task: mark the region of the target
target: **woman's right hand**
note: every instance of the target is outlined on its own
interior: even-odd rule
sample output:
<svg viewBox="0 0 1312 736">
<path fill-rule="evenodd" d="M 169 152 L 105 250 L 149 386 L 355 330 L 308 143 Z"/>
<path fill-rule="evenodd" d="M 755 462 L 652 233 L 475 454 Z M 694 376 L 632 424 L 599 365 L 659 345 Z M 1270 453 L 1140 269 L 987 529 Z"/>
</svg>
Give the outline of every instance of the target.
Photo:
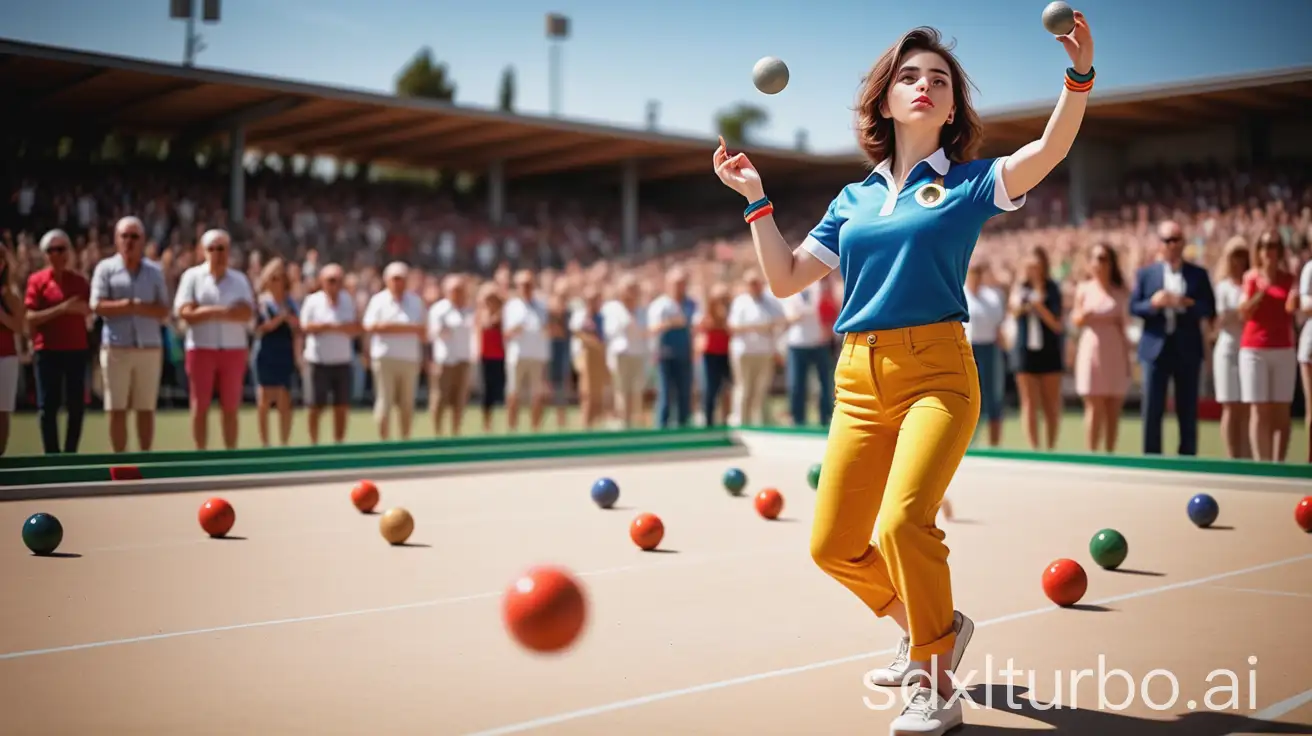
<svg viewBox="0 0 1312 736">
<path fill-rule="evenodd" d="M 719 139 L 721 145 L 716 149 L 713 159 L 715 173 L 724 184 L 745 197 L 749 202 L 756 201 L 764 197 L 763 185 L 759 174 L 743 152 L 730 157 L 722 135 Z"/>
</svg>

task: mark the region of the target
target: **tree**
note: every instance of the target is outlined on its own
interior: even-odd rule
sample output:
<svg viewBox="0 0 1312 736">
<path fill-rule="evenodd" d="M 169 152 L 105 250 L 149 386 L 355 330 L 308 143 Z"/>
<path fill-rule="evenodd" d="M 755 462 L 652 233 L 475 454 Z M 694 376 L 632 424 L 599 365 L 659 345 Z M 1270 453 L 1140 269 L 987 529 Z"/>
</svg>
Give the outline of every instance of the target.
<svg viewBox="0 0 1312 736">
<path fill-rule="evenodd" d="M 413 97 L 440 100 L 449 102 L 454 100 L 456 89 L 454 82 L 449 79 L 447 68 L 445 64 L 434 62 L 431 49 L 424 46 L 398 74 L 395 81 L 396 94 L 401 97 Z"/>
<path fill-rule="evenodd" d="M 727 144 L 742 145 L 749 142 L 755 129 L 768 122 L 768 113 L 762 108 L 746 103 L 740 103 L 727 110 L 721 111 L 716 118 L 716 126 L 720 135 L 724 137 Z"/>
<path fill-rule="evenodd" d="M 499 109 L 505 112 L 513 112 L 516 88 L 515 71 L 512 66 L 508 66 L 503 71 L 500 83 L 499 96 Z"/>
</svg>

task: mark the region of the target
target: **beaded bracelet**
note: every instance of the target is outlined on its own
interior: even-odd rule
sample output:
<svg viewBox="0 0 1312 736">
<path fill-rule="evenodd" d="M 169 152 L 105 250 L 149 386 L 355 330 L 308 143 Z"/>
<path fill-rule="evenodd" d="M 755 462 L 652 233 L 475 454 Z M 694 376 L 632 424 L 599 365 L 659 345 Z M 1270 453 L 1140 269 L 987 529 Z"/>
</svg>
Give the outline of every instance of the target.
<svg viewBox="0 0 1312 736">
<path fill-rule="evenodd" d="M 770 201 L 767 196 L 750 203 L 744 212 L 744 217 L 745 217 L 762 208 L 770 205 Z"/>
<path fill-rule="evenodd" d="M 1080 74 L 1073 67 L 1067 69 L 1064 82 L 1067 89 L 1073 92 L 1082 93 L 1086 93 L 1092 90 L 1096 73 L 1092 66 L 1087 74 Z"/>
<path fill-rule="evenodd" d="M 773 205 L 768 203 L 763 206 L 745 215 L 745 221 L 750 224 L 757 220 L 773 213 L 774 209 Z"/>
</svg>

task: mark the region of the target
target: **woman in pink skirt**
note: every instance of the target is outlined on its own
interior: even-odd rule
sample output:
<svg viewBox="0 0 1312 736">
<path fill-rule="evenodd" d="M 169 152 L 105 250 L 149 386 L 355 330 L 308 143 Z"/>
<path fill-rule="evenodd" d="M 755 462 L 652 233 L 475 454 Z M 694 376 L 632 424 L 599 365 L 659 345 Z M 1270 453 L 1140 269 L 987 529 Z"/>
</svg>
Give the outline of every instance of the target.
<svg viewBox="0 0 1312 736">
<path fill-rule="evenodd" d="M 1109 453 L 1115 450 L 1122 406 L 1130 383 L 1132 353 L 1126 331 L 1128 319 L 1128 290 L 1114 250 L 1099 243 L 1092 251 L 1091 277 L 1081 283 L 1076 290 L 1072 312 L 1072 323 L 1080 330 L 1075 361 L 1075 377 L 1077 393 L 1083 398 L 1085 410 L 1086 445 L 1092 453 L 1104 449 Z"/>
</svg>

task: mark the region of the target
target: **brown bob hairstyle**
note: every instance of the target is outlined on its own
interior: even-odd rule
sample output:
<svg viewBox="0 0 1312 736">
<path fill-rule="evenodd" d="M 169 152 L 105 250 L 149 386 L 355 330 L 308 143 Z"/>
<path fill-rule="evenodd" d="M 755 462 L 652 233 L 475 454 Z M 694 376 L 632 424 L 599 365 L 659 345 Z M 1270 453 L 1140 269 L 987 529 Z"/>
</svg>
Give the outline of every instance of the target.
<svg viewBox="0 0 1312 736">
<path fill-rule="evenodd" d="M 983 138 L 983 126 L 970 101 L 970 81 L 949 45 L 945 44 L 939 31 L 929 27 L 920 27 L 907 32 L 881 55 L 863 81 L 857 104 L 856 126 L 858 142 L 871 166 L 877 165 L 895 153 L 895 122 L 881 113 L 896 78 L 901 59 L 910 52 L 927 51 L 940 55 L 948 65 L 953 91 L 955 111 L 951 122 L 943 126 L 940 142 L 948 159 L 959 164 L 973 159 Z"/>
</svg>

